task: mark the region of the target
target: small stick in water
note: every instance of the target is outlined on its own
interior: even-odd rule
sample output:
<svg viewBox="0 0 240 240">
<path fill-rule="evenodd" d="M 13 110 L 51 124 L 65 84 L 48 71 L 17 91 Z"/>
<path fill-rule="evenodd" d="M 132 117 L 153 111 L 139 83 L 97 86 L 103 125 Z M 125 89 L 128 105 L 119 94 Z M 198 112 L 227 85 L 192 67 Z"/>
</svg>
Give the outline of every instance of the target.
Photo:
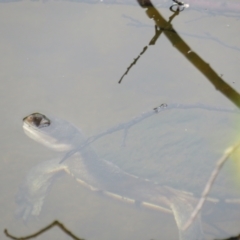
<svg viewBox="0 0 240 240">
<path fill-rule="evenodd" d="M 63 224 L 56 220 L 57 221 L 54 221 L 50 224 L 37 232 L 31 235 L 23 237 L 18 237 L 12 236 L 12 235 L 8 233 L 7 229 L 4 230 L 5 235 L 10 238 L 16 240 L 25 240 L 29 239 L 34 238 L 42 234 L 50 229 L 55 226 L 57 226 L 64 231 L 64 232 L 75 240 L 85 240 L 81 238 L 79 238 L 69 231 Z"/>
</svg>

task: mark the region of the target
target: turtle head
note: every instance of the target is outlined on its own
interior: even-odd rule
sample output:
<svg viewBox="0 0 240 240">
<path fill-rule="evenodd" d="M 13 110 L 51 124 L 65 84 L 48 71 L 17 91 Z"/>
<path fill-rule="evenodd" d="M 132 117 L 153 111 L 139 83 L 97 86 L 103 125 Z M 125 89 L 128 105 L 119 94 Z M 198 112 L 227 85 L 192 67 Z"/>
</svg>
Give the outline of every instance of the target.
<svg viewBox="0 0 240 240">
<path fill-rule="evenodd" d="M 24 118 L 23 119 L 24 124 L 28 125 L 29 127 L 38 128 L 48 127 L 51 123 L 50 119 L 49 119 L 44 115 L 40 113 L 34 113 Z"/>
<path fill-rule="evenodd" d="M 50 119 L 48 118 L 44 115 L 40 113 L 33 113 L 23 118 L 23 128 L 26 135 L 32 139 L 46 146 L 51 148 L 54 142 L 56 142 L 56 141 L 52 135 L 50 130 L 52 126 L 51 123 Z"/>
<path fill-rule="evenodd" d="M 37 142 L 42 144 L 47 147 L 55 151 L 66 152 L 71 150 L 76 147 L 79 142 L 81 143 L 81 135 L 77 128 L 65 121 L 54 117 L 47 117 L 40 113 L 33 113 L 23 118 L 23 128 L 26 135 Z"/>
</svg>

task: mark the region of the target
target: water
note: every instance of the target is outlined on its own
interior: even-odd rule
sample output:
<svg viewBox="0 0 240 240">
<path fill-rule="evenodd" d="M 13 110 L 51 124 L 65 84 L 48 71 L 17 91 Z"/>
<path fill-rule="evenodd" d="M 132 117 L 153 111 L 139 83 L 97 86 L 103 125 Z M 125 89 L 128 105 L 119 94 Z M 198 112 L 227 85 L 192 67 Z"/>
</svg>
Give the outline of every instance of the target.
<svg viewBox="0 0 240 240">
<path fill-rule="evenodd" d="M 1 85 L 0 89 L 1 125 L 1 173 L 0 178 L 1 198 L 1 239 L 7 239 L 3 234 L 4 227 L 17 236 L 27 235 L 56 219 L 66 224 L 73 232 L 86 239 L 178 239 L 178 232 L 173 216 L 137 208 L 106 198 L 100 197 L 85 189 L 67 175 L 60 179 L 55 183 L 46 199 L 43 211 L 38 220 L 34 220 L 26 225 L 21 220 L 16 220 L 14 214 L 16 207 L 14 200 L 19 185 L 32 167 L 41 162 L 56 157 L 55 153 L 36 143 L 24 135 L 22 128 L 22 118 L 33 112 L 55 115 L 70 121 L 83 130 L 86 136 L 93 135 L 109 127 L 131 119 L 164 103 L 203 104 L 225 108 L 236 108 L 236 101 L 229 96 L 224 95 L 203 75 L 175 48 L 163 34 L 159 37 L 154 45 L 148 45 L 155 34 L 154 23 L 138 5 L 92 4 L 78 2 L 58 1 L 39 2 L 35 1 L 21 1 L 15 2 L 1 3 L 0 16 Z M 126 171 L 178 189 L 190 191 L 200 195 L 202 188 L 217 160 L 223 153 L 225 149 L 240 138 L 237 134 L 239 115 L 221 112 L 219 113 L 197 109 L 179 110 L 177 109 L 162 113 L 139 124 L 129 130 L 125 148 L 121 148 L 122 133 L 118 133 L 100 140 L 92 144 L 99 155 L 117 164 Z M 213 14 L 194 10 L 190 8 L 174 18 L 172 22 L 174 28 L 191 49 L 213 68 L 218 75 L 238 93 L 240 89 L 239 80 L 239 21 L 237 17 L 228 17 L 217 11 Z M 221 238 L 239 233 L 239 205 L 206 206 L 203 227 L 208 239 Z M 229 162 L 222 171 L 211 193 L 213 197 L 227 198 L 240 195 L 232 179 L 234 163 Z M 67 239 L 59 230 L 55 229 L 38 239 Z M 119 85 L 118 82 L 132 62 L 139 56 L 145 46 L 149 46 Z M 172 14 L 168 8 L 157 8 L 167 21 Z M 221 231 L 213 227 L 213 222 Z"/>
</svg>

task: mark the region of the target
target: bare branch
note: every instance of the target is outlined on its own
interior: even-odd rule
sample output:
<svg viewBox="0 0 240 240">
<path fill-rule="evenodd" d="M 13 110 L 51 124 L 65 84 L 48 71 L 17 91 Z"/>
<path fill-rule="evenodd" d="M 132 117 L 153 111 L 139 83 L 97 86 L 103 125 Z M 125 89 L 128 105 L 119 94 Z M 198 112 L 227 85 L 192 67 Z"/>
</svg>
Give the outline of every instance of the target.
<svg viewBox="0 0 240 240">
<path fill-rule="evenodd" d="M 31 235 L 23 237 L 16 237 L 10 234 L 9 234 L 7 229 L 4 230 L 5 235 L 10 238 L 16 240 L 25 240 L 29 239 L 34 238 L 42 234 L 55 226 L 57 226 L 61 229 L 64 231 L 62 232 L 64 232 L 75 240 L 85 240 L 81 238 L 79 238 L 69 231 L 63 224 L 56 220 L 47 226 L 35 233 Z"/>
</svg>

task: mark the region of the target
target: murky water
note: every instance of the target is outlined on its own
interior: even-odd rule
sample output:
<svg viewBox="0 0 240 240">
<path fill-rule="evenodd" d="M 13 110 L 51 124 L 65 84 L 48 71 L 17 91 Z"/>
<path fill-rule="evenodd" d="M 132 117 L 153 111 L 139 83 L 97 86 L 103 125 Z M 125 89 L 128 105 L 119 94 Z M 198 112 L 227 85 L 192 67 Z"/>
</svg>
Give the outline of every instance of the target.
<svg viewBox="0 0 240 240">
<path fill-rule="evenodd" d="M 3 233 L 4 227 L 17 236 L 28 235 L 56 219 L 62 222 L 80 237 L 87 239 L 178 239 L 178 231 L 173 216 L 132 206 L 99 196 L 85 189 L 69 176 L 64 176 L 56 182 L 46 198 L 43 210 L 40 216 L 26 224 L 20 219 L 16 219 L 14 215 L 17 206 L 14 199 L 20 184 L 31 168 L 44 161 L 56 157 L 55 153 L 36 143 L 24 135 L 22 128 L 22 118 L 33 112 L 55 115 L 65 119 L 82 129 L 86 136 L 90 136 L 117 124 L 128 121 L 144 112 L 149 111 L 163 103 L 196 104 L 200 103 L 227 109 L 235 109 L 239 106 L 238 95 L 240 91 L 239 74 L 240 50 L 239 19 L 235 11 L 234 16 L 225 16 L 222 11 L 198 11 L 190 8 L 173 17 L 171 24 L 178 35 L 191 49 L 188 54 L 195 52 L 199 58 L 194 55 L 188 56 L 179 45 L 179 38 L 172 39 L 173 32 L 166 30 L 167 34 L 155 34 L 154 21 L 148 17 L 145 9 L 136 4 L 117 4 L 72 2 L 68 1 L 19 1 L 19 2 L 0 2 L 0 22 L 1 82 L 0 91 L 1 123 L 0 127 L 1 161 L 0 188 L 1 216 L 0 223 L 1 239 L 7 239 Z M 200 109 L 180 109 L 176 108 L 153 116 L 129 129 L 124 148 L 122 146 L 123 132 L 115 133 L 99 140 L 92 144 L 99 156 L 113 162 L 128 172 L 177 189 L 192 192 L 199 196 L 216 162 L 227 148 L 239 140 L 238 131 L 239 114 L 211 111 Z M 240 233 L 240 204 L 222 204 L 207 204 L 203 210 L 203 229 L 208 239 L 221 238 Z M 211 192 L 211 197 L 225 199 L 240 198 L 239 188 L 233 175 L 234 161 L 229 161 L 221 172 Z M 65 235 L 57 228 L 38 239 L 66 239 Z M 157 11 L 168 21 L 173 14 L 168 8 L 161 8 L 157 1 L 152 2 L 158 6 Z M 200 58 L 211 66 L 219 78 L 212 74 L 209 78 L 204 71 L 209 68 L 199 62 Z M 198 62 L 194 67 L 194 59 Z"/>
</svg>

